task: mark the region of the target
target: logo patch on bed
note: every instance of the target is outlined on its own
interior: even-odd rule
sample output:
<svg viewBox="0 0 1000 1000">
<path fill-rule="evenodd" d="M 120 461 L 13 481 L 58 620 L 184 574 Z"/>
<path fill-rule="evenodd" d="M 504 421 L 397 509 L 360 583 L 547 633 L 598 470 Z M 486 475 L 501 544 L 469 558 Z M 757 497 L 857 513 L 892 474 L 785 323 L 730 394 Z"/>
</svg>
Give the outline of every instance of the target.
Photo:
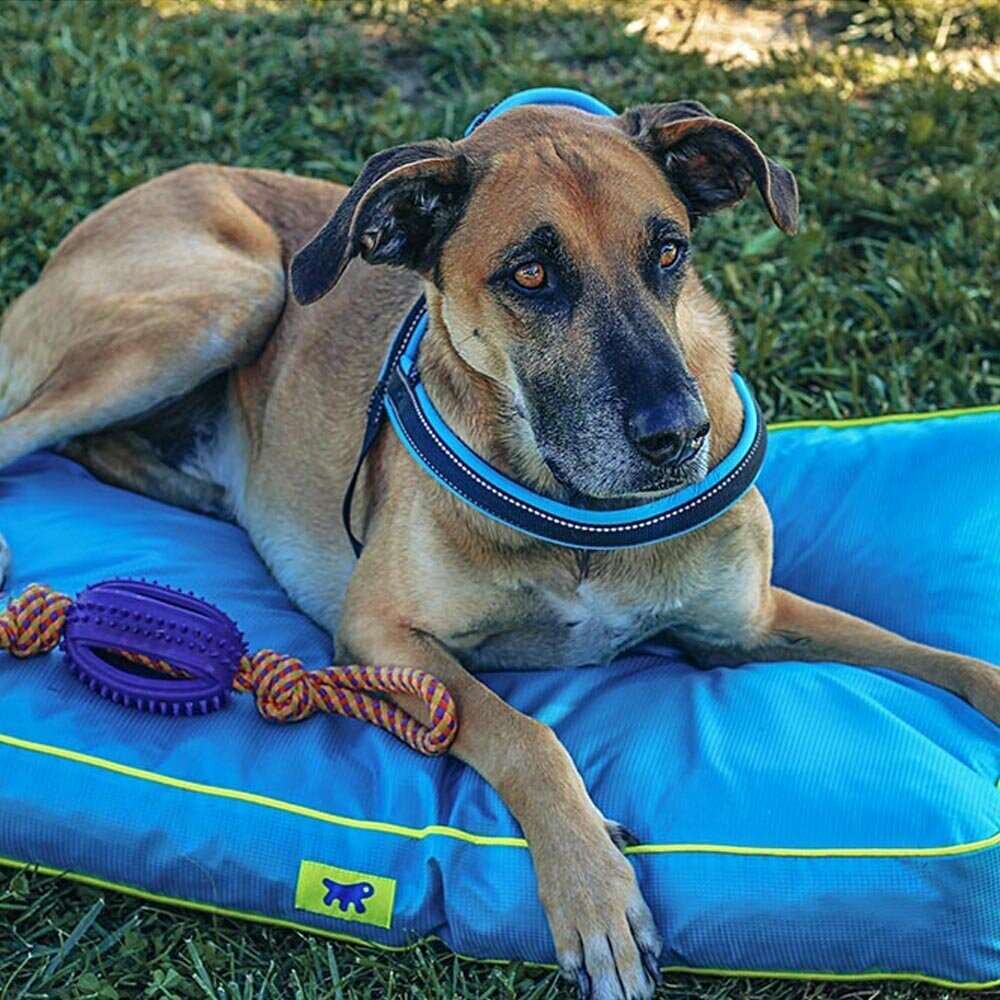
<svg viewBox="0 0 1000 1000">
<path fill-rule="evenodd" d="M 304 859 L 300 864 L 295 901 L 296 908 L 336 919 L 357 922 L 390 929 L 396 883 L 395 879 L 345 869 Z"/>
</svg>

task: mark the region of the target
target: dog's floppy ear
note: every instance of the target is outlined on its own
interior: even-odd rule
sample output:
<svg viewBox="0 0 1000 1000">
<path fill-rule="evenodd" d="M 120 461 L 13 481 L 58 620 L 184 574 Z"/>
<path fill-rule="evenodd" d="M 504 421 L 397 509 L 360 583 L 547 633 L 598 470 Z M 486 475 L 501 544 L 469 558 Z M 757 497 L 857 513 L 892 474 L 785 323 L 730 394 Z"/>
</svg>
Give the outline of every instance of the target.
<svg viewBox="0 0 1000 1000">
<path fill-rule="evenodd" d="M 372 156 L 330 220 L 291 258 L 290 271 L 292 293 L 300 304 L 315 302 L 333 287 L 352 258 L 359 254 L 372 264 L 393 264 L 424 271 L 431 268 L 443 241 L 459 219 L 469 190 L 469 170 L 465 159 L 450 142 L 442 141 L 398 146 Z"/>
<path fill-rule="evenodd" d="M 655 159 L 688 209 L 693 221 L 742 199 L 748 191 L 751 181 L 755 183 L 776 225 L 788 234 L 796 232 L 798 216 L 798 196 L 796 182 L 790 171 L 764 156 L 754 140 L 736 126 L 716 117 L 697 101 L 682 101 L 671 104 L 637 107 L 620 116 L 623 126 L 639 145 Z"/>
</svg>

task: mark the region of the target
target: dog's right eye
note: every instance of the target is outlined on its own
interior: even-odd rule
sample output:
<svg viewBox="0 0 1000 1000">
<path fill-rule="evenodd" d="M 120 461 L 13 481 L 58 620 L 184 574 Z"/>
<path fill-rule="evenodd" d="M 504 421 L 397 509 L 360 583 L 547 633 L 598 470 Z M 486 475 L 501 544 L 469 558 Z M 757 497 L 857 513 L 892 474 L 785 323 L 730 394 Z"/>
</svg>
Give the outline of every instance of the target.
<svg viewBox="0 0 1000 1000">
<path fill-rule="evenodd" d="M 512 272 L 511 278 L 515 285 L 522 289 L 529 291 L 535 291 L 544 287 L 547 281 L 546 269 L 539 261 L 533 261 L 521 265 Z"/>
</svg>

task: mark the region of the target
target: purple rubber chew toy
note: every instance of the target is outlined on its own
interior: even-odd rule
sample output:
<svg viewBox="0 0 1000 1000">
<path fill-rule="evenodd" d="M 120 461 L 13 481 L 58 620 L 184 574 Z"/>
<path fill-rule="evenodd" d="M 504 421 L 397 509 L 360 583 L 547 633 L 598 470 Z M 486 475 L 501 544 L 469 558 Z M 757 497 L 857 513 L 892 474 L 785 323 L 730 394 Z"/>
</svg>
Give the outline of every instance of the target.
<svg viewBox="0 0 1000 1000">
<path fill-rule="evenodd" d="M 104 698 L 145 710 L 174 716 L 202 714 L 222 708 L 231 697 L 233 681 L 248 647 L 236 623 L 216 607 L 191 594 L 146 581 L 115 579 L 96 584 L 83 590 L 68 610 L 62 644 L 70 670 Z M 119 658 L 120 667 L 112 661 L 116 650 L 164 662 L 184 676 L 161 674 Z"/>
</svg>

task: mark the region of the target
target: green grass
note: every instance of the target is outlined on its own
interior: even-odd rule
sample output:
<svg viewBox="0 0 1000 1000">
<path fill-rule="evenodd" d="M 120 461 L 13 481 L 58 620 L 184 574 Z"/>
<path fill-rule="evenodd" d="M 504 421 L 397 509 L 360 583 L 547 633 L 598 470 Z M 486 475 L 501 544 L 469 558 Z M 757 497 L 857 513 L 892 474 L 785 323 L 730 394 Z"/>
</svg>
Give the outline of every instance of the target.
<svg viewBox="0 0 1000 1000">
<path fill-rule="evenodd" d="M 50 252 L 72 225 L 112 196 L 168 168 L 199 159 L 272 167 L 348 182 L 367 156 L 386 145 L 438 134 L 456 135 L 475 111 L 515 89 L 544 83 L 583 87 L 616 105 L 693 96 L 750 131 L 768 153 L 796 170 L 804 202 L 801 234 L 791 241 L 773 231 L 755 201 L 707 222 L 697 237 L 698 266 L 735 318 L 740 366 L 751 378 L 770 419 L 861 415 L 1000 402 L 1000 155 L 1000 87 L 982 71 L 947 68 L 958 46 L 995 47 L 1000 39 L 1000 9 L 996 3 L 876 0 L 814 5 L 796 2 L 825 40 L 806 51 L 777 54 L 756 66 L 714 65 L 697 52 L 671 52 L 635 26 L 646 4 L 488 2 L 231 4 L 225 9 L 164 0 L 160 11 L 131 4 L 0 2 L 0 309 L 33 280 Z M 210 998 L 555 998 L 570 995 L 550 972 L 461 961 L 430 945 L 394 957 L 299 934 L 177 912 L 41 876 L 0 872 L 0 1000 L 37 997 Z M 663 997 L 926 998 L 950 995 L 932 987 L 816 985 L 674 977 L 662 991 Z M 952 18 L 941 52 L 941 18 Z"/>
</svg>

